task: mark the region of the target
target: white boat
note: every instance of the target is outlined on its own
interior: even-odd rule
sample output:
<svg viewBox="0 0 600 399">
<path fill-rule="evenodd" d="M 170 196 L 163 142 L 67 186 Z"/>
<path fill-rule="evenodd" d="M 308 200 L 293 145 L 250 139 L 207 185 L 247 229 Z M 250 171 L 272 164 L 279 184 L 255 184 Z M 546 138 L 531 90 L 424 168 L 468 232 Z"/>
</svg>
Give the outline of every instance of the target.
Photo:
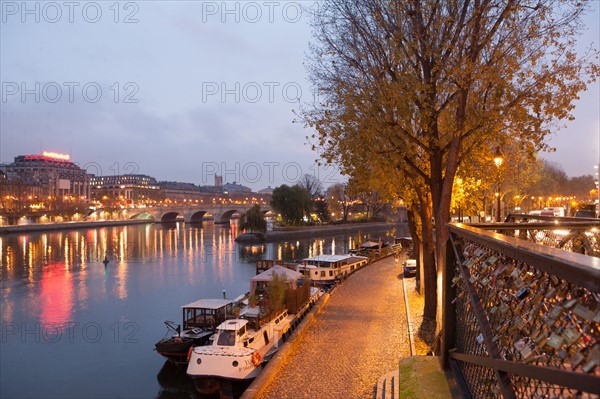
<svg viewBox="0 0 600 399">
<path fill-rule="evenodd" d="M 352 273 L 368 264 L 368 257 L 354 255 L 352 254 L 346 254 L 342 255 L 321 255 L 304 259 L 296 268 L 297 271 L 310 278 L 313 283 L 325 285 L 333 285 L 338 281 L 346 278 Z"/>
<path fill-rule="evenodd" d="M 286 309 L 273 319 L 258 327 L 260 317 L 259 312 L 254 312 L 250 309 L 240 318 L 228 320 L 217 327 L 216 335 L 212 345 L 193 347 L 187 369 L 187 374 L 194 378 L 221 378 L 233 380 L 243 380 L 255 378 L 261 372 L 263 360 L 268 354 L 272 355 L 274 348 L 279 346 L 283 341 L 284 334 L 289 330 L 294 317 L 288 314 Z"/>
<path fill-rule="evenodd" d="M 212 344 L 207 346 L 194 346 L 190 353 L 187 374 L 194 379 L 216 378 L 234 380 L 248 380 L 256 377 L 262 369 L 262 364 L 270 358 L 284 341 L 289 331 L 294 328 L 310 307 L 320 297 L 321 291 L 310 287 L 307 283 L 298 288 L 298 281 L 302 279 L 302 274 L 280 266 L 275 266 L 270 269 L 252 278 L 249 297 L 242 302 L 246 305 L 240 310 L 239 316 L 225 321 L 218 326 Z M 288 314 L 288 309 L 283 307 L 278 311 L 268 311 L 269 307 L 267 303 L 268 282 L 273 280 L 276 276 L 284 277 L 286 294 L 288 296 L 287 307 L 292 306 L 293 314 Z M 296 298 L 304 298 L 300 301 L 290 301 L 292 295 Z M 250 306 L 250 297 L 254 299 L 254 306 Z M 294 302 L 295 307 L 289 303 Z"/>
</svg>

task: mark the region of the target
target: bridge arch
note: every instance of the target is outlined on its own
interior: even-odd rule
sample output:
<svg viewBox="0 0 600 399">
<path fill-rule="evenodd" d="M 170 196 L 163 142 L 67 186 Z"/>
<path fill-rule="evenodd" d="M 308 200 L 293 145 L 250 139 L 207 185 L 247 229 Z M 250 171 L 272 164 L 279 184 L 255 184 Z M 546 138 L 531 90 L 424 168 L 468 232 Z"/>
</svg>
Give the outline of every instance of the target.
<svg viewBox="0 0 600 399">
<path fill-rule="evenodd" d="M 150 220 L 155 220 L 155 216 L 153 214 L 146 212 L 141 212 L 139 213 L 133 214 L 133 215 L 129 217 L 129 219 L 133 219 Z"/>
<path fill-rule="evenodd" d="M 225 211 L 221 213 L 220 217 L 217 218 L 215 214 L 215 218 L 214 223 L 220 224 L 224 224 L 229 223 L 230 220 L 234 213 L 239 212 L 238 210 L 235 209 L 231 210 Z"/>
<path fill-rule="evenodd" d="M 179 214 L 180 213 L 172 211 L 174 212 L 168 212 L 164 214 L 160 217 L 160 221 L 161 223 L 176 222 L 179 215 Z"/>
<path fill-rule="evenodd" d="M 205 211 L 199 211 L 192 213 L 189 218 L 189 222 L 194 223 L 202 223 L 203 219 L 203 217 L 209 212 Z"/>
</svg>

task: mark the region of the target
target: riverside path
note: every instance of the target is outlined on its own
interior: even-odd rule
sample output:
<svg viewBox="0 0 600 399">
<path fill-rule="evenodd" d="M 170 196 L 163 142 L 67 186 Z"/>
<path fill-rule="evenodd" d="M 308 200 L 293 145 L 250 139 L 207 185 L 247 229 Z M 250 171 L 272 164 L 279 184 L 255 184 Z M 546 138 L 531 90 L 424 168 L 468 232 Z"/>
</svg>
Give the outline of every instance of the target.
<svg viewBox="0 0 600 399">
<path fill-rule="evenodd" d="M 295 342 L 278 373 L 267 387 L 262 399 L 306 398 L 317 399 L 321 398 L 360 399 L 374 397 L 374 388 L 379 377 L 398 368 L 399 359 L 410 355 L 409 341 L 401 274 L 401 263 L 395 262 L 393 257 L 388 257 L 356 272 L 333 292 L 328 303 L 304 333 Z"/>
</svg>

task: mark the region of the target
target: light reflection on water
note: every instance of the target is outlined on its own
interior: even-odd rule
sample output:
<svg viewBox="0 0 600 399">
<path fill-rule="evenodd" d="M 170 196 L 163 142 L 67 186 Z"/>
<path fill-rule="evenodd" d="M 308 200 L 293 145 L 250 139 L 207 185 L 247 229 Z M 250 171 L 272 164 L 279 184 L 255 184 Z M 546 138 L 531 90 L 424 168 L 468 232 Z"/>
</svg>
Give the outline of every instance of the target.
<svg viewBox="0 0 600 399">
<path fill-rule="evenodd" d="M 153 351 L 154 343 L 165 335 L 164 319 L 181 320 L 180 306 L 202 297 L 221 297 L 223 289 L 231 298 L 249 290 L 249 280 L 255 273 L 255 260 L 276 258 L 290 261 L 324 253 L 346 253 L 351 242 L 354 246 L 359 240 L 358 235 L 253 245 L 236 245 L 237 225 L 221 226 L 206 223 L 202 225 L 165 224 L 161 225 L 141 225 L 0 236 L 0 276 L 2 325 L 0 339 L 0 397 L 14 398 L 163 397 L 202 397 L 191 389 L 185 374 L 169 371 L 168 388 L 164 382 L 164 360 Z M 106 267 L 102 262 L 105 256 L 110 260 Z M 35 383 L 29 383 L 34 375 Z"/>
</svg>

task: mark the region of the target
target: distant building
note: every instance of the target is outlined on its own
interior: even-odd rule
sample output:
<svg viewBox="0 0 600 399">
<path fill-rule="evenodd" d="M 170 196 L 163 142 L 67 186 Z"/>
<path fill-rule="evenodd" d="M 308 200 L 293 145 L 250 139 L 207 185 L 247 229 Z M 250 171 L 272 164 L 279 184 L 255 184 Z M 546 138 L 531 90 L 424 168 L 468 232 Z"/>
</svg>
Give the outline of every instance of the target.
<svg viewBox="0 0 600 399">
<path fill-rule="evenodd" d="M 41 208 L 43 203 L 47 201 L 49 197 L 46 190 L 42 187 L 40 183 L 26 176 L 20 176 L 14 173 L 11 174 L 10 179 L 7 174 L 0 170 L 0 211 L 17 213 Z M 0 165 L 0 169 L 7 166 L 8 165 Z"/>
<path fill-rule="evenodd" d="M 90 191 L 89 176 L 86 171 L 70 161 L 69 155 L 47 152 L 40 155 L 23 155 L 15 157 L 13 163 L 0 165 L 0 169 L 6 176 L 7 181 L 17 182 L 26 191 L 28 196 L 38 196 L 60 201 L 88 201 L 90 197 Z"/>
<path fill-rule="evenodd" d="M 90 183 L 93 187 L 98 188 L 113 186 L 127 185 L 133 185 L 142 187 L 155 186 L 159 186 L 155 178 L 146 175 L 140 174 L 128 174 L 126 175 L 95 176 L 93 174 L 90 179 Z"/>
<path fill-rule="evenodd" d="M 186 202 L 199 203 L 211 201 L 215 194 L 217 194 L 221 191 L 211 186 L 198 186 L 192 183 L 177 182 L 171 181 L 162 181 L 159 183 L 162 194 L 165 200 L 176 202 Z"/>
<path fill-rule="evenodd" d="M 218 175 L 215 175 L 214 180 L 215 178 L 214 186 L 218 188 L 221 188 L 223 184 L 223 181 L 222 176 Z"/>
<path fill-rule="evenodd" d="M 130 204 L 156 200 L 160 200 L 160 187 L 155 178 L 146 175 L 138 174 L 130 174 L 126 175 L 91 176 L 90 181 L 92 198 L 99 201 L 111 201 L 126 204 Z"/>
<path fill-rule="evenodd" d="M 235 182 L 231 183 L 227 183 L 222 185 L 223 192 L 226 193 L 250 193 L 252 192 L 251 188 L 238 184 Z"/>
<path fill-rule="evenodd" d="M 261 194 L 272 195 L 274 189 L 269 186 L 268 187 L 258 191 L 258 194 Z"/>
</svg>

